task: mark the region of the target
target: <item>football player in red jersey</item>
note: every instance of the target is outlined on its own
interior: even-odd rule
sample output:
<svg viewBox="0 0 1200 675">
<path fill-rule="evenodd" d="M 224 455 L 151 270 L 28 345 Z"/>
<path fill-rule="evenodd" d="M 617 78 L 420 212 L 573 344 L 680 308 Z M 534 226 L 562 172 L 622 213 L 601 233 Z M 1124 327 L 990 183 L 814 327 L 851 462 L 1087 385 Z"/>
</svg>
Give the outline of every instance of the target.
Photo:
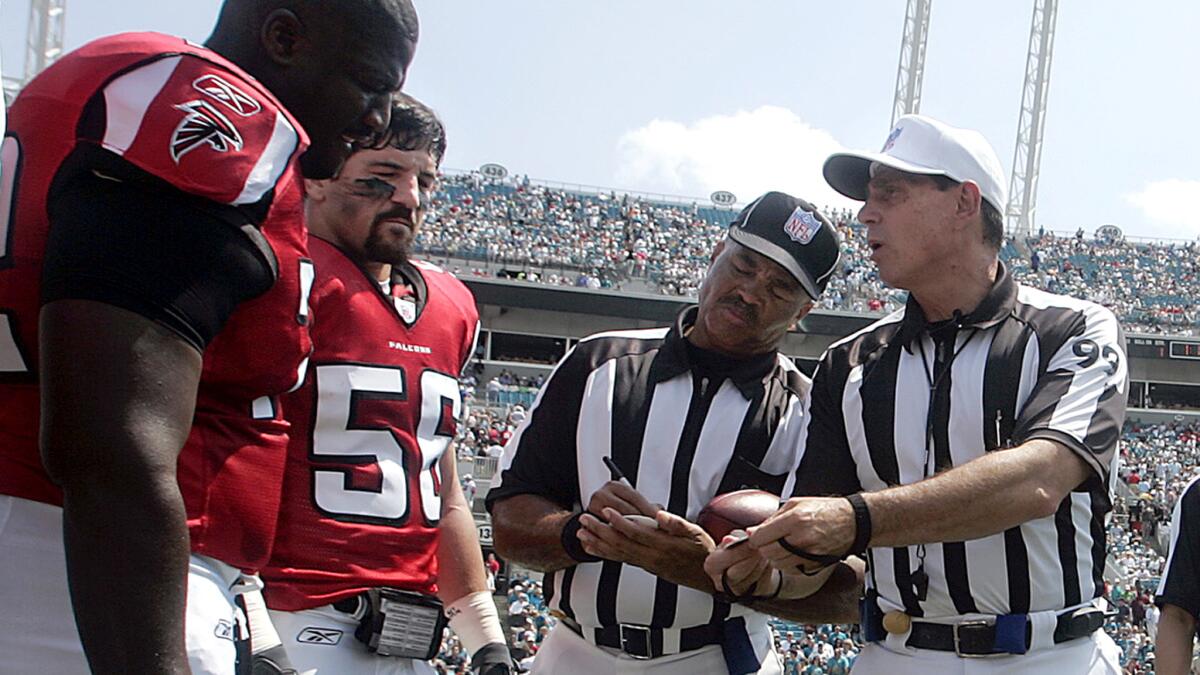
<svg viewBox="0 0 1200 675">
<path fill-rule="evenodd" d="M 451 624 L 471 653 L 474 673 L 508 674 L 511 661 L 487 583 L 473 517 L 459 485 L 452 442 L 462 405 L 457 378 L 472 357 L 479 323 L 472 294 L 460 281 L 437 266 L 410 258 L 410 247 L 423 222 L 445 148 L 443 125 L 428 107 L 401 93 L 393 105 L 389 138 L 381 147 L 356 151 L 333 180 L 306 182 L 310 253 L 318 270 L 311 294 L 313 357 L 302 386 L 281 399 L 285 418 L 293 424 L 280 519 L 270 562 L 262 571 L 271 618 L 294 665 L 322 673 L 433 673 L 427 662 L 441 640 L 442 601 Z"/>
<path fill-rule="evenodd" d="M 267 561 L 277 514 L 289 425 L 276 414 L 275 397 L 299 382 L 310 349 L 306 293 L 312 277 L 303 227 L 300 171 L 317 178 L 333 175 L 357 142 L 370 142 L 387 128 L 391 96 L 402 84 L 416 44 L 416 17 L 408 0 L 226 0 L 207 47 L 159 34 L 131 33 L 99 39 L 64 57 L 28 84 L 13 105 L 0 157 L 4 163 L 0 199 L 0 607 L 0 672 L 112 673 L 234 672 L 245 623 L 235 592 L 257 583 L 250 574 Z"/>
</svg>

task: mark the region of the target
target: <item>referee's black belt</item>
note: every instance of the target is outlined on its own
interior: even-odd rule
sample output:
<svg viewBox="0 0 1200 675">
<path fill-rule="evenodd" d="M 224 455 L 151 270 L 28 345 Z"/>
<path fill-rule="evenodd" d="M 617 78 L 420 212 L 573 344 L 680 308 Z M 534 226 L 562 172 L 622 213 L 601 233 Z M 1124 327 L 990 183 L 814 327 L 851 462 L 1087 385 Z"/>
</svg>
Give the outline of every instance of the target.
<svg viewBox="0 0 1200 675">
<path fill-rule="evenodd" d="M 677 650 L 664 650 L 663 629 L 646 626 L 629 624 L 619 624 L 615 626 L 591 627 L 583 627 L 575 621 L 567 617 L 561 617 L 559 622 L 589 642 L 599 646 L 618 649 L 635 658 L 648 659 L 696 650 L 706 646 L 721 644 L 724 631 L 723 624 L 707 624 L 678 630 L 679 636 L 679 646 Z"/>
<path fill-rule="evenodd" d="M 1032 643 L 1033 622 L 1025 615 L 1006 615 L 991 621 L 967 621 L 954 624 L 941 624 L 913 620 L 905 645 L 913 648 L 952 652 L 961 657 L 974 658 L 1023 654 L 1028 651 Z M 1087 606 L 1083 608 L 1060 613 L 1056 619 L 1052 643 L 1059 644 L 1088 636 L 1103 626 L 1106 616 L 1100 608 Z M 886 636 L 879 613 L 869 619 L 871 623 L 869 640 L 879 640 Z"/>
</svg>

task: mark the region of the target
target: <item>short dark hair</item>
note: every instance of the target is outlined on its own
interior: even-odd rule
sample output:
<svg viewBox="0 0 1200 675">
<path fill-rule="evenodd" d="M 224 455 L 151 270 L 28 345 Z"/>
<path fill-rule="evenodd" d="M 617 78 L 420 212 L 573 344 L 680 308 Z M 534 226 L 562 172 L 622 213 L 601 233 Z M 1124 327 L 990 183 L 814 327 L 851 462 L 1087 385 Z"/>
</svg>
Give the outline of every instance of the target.
<svg viewBox="0 0 1200 675">
<path fill-rule="evenodd" d="M 998 252 L 1003 245 L 1004 231 L 1003 217 L 995 206 L 985 199 L 981 199 L 981 212 L 983 228 L 983 241 Z M 945 191 L 960 185 L 962 183 L 944 175 L 935 175 L 930 177 L 939 191 Z"/>
<path fill-rule="evenodd" d="M 244 40 L 256 40 L 262 23 L 271 12 L 277 9 L 289 9 L 303 19 L 315 23 L 327 23 L 331 17 L 343 20 L 340 28 L 355 39 L 361 39 L 363 33 L 378 29 L 389 30 L 393 27 L 398 28 L 404 39 L 414 46 L 419 38 L 419 21 L 411 0 L 339 0 L 335 2 L 324 2 L 320 0 L 224 0 L 212 35 L 236 36 Z"/>
<path fill-rule="evenodd" d="M 444 126 L 437 114 L 425 104 L 404 93 L 397 93 L 392 98 L 391 120 L 387 130 L 375 147 L 382 148 L 392 146 L 402 151 L 427 149 L 435 160 L 435 164 L 440 165 L 447 146 Z"/>
</svg>

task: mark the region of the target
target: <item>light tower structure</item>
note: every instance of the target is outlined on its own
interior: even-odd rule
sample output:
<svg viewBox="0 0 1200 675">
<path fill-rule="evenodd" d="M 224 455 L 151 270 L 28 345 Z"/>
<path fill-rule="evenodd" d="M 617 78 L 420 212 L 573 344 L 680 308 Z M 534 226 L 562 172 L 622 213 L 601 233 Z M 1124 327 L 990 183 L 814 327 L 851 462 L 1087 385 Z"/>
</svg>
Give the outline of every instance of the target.
<svg viewBox="0 0 1200 675">
<path fill-rule="evenodd" d="M 897 119 L 906 114 L 919 112 L 932 0 L 907 0 L 907 4 L 898 70 L 897 75 L 894 102 L 890 126 L 894 126 Z"/>
<path fill-rule="evenodd" d="M 26 52 L 23 82 L 27 82 L 53 62 L 63 53 L 64 45 L 65 13 L 66 0 L 31 0 L 26 40 Z"/>
<path fill-rule="evenodd" d="M 1005 216 L 1007 235 L 1016 238 L 1027 236 L 1033 231 L 1035 223 L 1037 191 L 1043 140 L 1057 12 L 1057 0 L 1034 0 L 1034 7 L 1019 121 L 1010 181 L 1009 198 Z"/>
</svg>

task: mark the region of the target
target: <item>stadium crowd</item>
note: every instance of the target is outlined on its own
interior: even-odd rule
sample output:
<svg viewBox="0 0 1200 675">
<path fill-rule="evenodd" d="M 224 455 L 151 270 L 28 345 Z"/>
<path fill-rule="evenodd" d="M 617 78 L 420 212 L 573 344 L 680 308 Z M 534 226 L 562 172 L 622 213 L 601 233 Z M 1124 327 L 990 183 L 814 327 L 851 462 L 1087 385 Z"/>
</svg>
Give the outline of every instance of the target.
<svg viewBox="0 0 1200 675">
<path fill-rule="evenodd" d="M 528 178 L 490 179 L 475 173 L 445 175 L 434 212 L 425 223 L 417 245 L 426 256 L 448 260 L 448 265 L 460 274 L 505 274 L 543 283 L 596 288 L 627 288 L 680 296 L 694 296 L 713 246 L 734 216 L 736 211 L 692 204 L 672 203 L 629 194 L 575 191 L 532 182 Z M 1043 231 L 1023 242 L 1007 244 L 1001 255 L 1020 282 L 1051 291 L 1093 300 L 1113 308 L 1131 331 L 1144 332 L 1200 333 L 1200 311 L 1193 288 L 1200 272 L 1195 242 L 1135 242 L 1119 237 L 1088 236 L 1081 229 L 1072 236 Z M 843 237 L 842 274 L 835 276 L 820 303 L 822 308 L 871 313 L 891 312 L 903 303 L 906 295 L 883 284 L 875 274 L 863 228 L 848 209 L 825 210 Z"/>
</svg>

